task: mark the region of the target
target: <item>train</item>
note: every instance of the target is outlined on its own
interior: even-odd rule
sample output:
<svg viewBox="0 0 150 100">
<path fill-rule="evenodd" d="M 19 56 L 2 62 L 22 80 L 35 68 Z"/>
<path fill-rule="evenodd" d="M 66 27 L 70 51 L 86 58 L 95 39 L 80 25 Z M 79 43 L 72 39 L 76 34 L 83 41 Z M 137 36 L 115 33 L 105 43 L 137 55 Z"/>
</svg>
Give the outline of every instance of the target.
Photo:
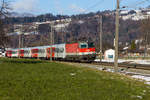
<svg viewBox="0 0 150 100">
<path fill-rule="evenodd" d="M 0 57 L 4 57 L 5 55 L 5 49 L 4 48 L 0 48 Z"/>
<path fill-rule="evenodd" d="M 79 43 L 75 43 L 65 44 L 67 43 L 58 44 L 43 46 L 30 47 L 22 48 L 18 48 L 14 49 L 10 48 L 6 50 L 6 57 L 13 58 L 29 58 L 46 59 L 58 60 L 75 61 L 86 61 L 90 62 L 94 60 L 95 60 L 96 56 L 96 53 L 95 48 L 93 44 L 94 43 L 82 42 L 77 42 Z"/>
</svg>

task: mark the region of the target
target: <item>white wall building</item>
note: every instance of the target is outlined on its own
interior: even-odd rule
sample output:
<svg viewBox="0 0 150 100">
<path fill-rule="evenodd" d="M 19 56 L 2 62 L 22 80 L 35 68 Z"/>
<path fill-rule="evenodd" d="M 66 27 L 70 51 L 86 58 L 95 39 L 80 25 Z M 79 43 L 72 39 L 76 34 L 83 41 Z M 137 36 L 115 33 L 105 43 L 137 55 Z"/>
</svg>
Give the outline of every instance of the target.
<svg viewBox="0 0 150 100">
<path fill-rule="evenodd" d="M 111 49 L 107 50 L 106 50 L 104 54 L 104 59 L 107 60 L 114 60 L 115 56 L 115 50 Z"/>
</svg>

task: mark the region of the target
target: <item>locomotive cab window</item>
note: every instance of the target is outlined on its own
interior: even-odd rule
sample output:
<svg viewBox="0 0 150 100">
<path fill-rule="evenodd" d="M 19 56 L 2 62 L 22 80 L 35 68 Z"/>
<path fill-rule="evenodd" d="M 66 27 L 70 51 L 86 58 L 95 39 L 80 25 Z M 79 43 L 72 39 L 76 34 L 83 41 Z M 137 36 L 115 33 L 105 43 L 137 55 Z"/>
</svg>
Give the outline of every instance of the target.
<svg viewBox="0 0 150 100">
<path fill-rule="evenodd" d="M 90 48 L 94 48 L 94 43 L 90 42 L 92 43 L 88 43 L 88 47 Z"/>
<path fill-rule="evenodd" d="M 88 48 L 88 44 L 86 43 L 80 43 L 80 48 Z"/>
</svg>

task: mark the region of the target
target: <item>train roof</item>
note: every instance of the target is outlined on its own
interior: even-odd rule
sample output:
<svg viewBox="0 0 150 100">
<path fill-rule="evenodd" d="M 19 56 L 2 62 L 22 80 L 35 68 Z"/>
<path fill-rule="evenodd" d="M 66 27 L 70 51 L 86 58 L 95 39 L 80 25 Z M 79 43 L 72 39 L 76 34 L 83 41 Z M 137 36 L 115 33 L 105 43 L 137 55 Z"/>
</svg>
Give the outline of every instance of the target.
<svg viewBox="0 0 150 100">
<path fill-rule="evenodd" d="M 51 47 L 62 46 L 64 46 L 66 44 L 64 43 L 60 44 L 57 44 L 44 46 L 40 46 L 32 47 L 20 48 L 9 48 L 6 50 L 21 50 L 21 49 L 25 50 L 38 48 L 39 49 Z"/>
</svg>

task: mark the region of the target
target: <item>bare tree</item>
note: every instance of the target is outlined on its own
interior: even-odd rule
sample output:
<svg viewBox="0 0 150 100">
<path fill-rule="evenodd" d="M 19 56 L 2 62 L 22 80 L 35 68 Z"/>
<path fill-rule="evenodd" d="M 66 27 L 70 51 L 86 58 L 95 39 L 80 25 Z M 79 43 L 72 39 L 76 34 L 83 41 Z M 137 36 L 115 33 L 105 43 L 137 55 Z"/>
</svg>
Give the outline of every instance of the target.
<svg viewBox="0 0 150 100">
<path fill-rule="evenodd" d="M 141 32 L 142 32 L 141 36 L 143 40 L 143 44 L 145 45 L 145 51 L 144 58 L 146 55 L 147 49 L 147 45 L 149 45 L 150 43 L 150 38 L 149 40 L 150 36 L 150 18 L 149 18 L 142 20 L 141 25 Z"/>
<path fill-rule="evenodd" d="M 9 13 L 10 8 L 9 5 L 9 1 L 5 0 L 1 0 L 0 5 L 1 3 L 0 8 L 0 18 L 2 18 L 7 17 L 7 16 Z"/>
<path fill-rule="evenodd" d="M 9 7 L 9 2 L 6 0 L 1 0 L 0 3 L 0 47 L 6 47 L 7 44 L 9 39 L 8 40 L 8 36 L 6 34 L 6 30 L 7 28 L 4 22 L 4 21 L 7 17 L 9 13 L 10 8 Z"/>
</svg>

